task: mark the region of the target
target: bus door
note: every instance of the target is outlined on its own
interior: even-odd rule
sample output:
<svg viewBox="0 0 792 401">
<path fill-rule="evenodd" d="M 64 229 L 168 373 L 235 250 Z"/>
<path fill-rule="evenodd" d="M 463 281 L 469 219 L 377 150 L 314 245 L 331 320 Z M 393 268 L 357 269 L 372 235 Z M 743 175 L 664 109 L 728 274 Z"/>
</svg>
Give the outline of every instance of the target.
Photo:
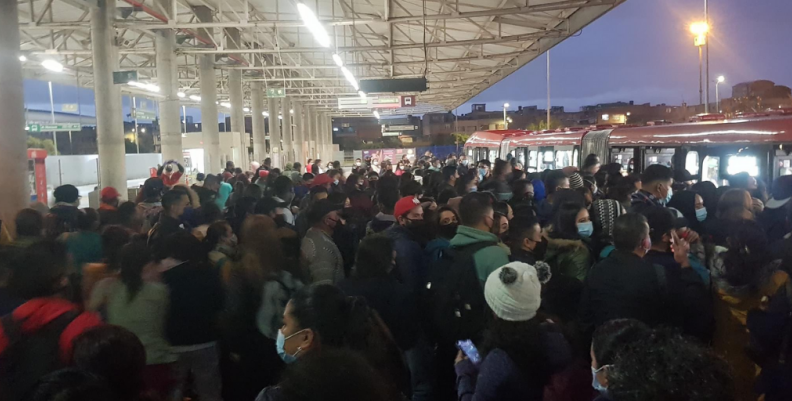
<svg viewBox="0 0 792 401">
<path fill-rule="evenodd" d="M 778 147 L 774 147 L 773 170 L 773 178 L 775 178 L 786 175 L 792 175 L 792 156 L 789 151 L 792 150 L 792 146 L 779 145 Z"/>
<path fill-rule="evenodd" d="M 538 171 L 543 171 L 549 169 L 556 169 L 555 164 L 555 155 L 554 150 L 552 146 L 548 146 L 546 147 L 539 147 L 538 154 Z"/>
<path fill-rule="evenodd" d="M 676 148 L 646 147 L 644 154 L 643 166 L 646 167 L 657 164 L 672 168 L 674 167 L 674 156 L 676 152 Z"/>
<path fill-rule="evenodd" d="M 580 153 L 572 146 L 554 146 L 555 156 L 555 169 L 561 169 L 565 167 L 574 166 L 578 164 L 575 160 L 575 156 Z"/>
<path fill-rule="evenodd" d="M 632 172 L 633 168 L 629 162 L 634 161 L 634 160 L 637 153 L 636 148 L 628 147 L 612 147 L 610 154 L 610 163 L 617 163 L 621 165 L 624 172 Z"/>
</svg>

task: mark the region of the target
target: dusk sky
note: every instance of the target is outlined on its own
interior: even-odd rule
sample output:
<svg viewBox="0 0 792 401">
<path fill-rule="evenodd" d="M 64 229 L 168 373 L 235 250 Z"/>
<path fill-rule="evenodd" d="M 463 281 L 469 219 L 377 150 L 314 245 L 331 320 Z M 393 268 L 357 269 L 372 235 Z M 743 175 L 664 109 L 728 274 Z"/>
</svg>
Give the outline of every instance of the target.
<svg viewBox="0 0 792 401">
<path fill-rule="evenodd" d="M 694 104 L 698 102 L 698 54 L 688 27 L 693 20 L 703 19 L 703 0 L 628 0 L 616 9 L 588 26 L 577 36 L 567 39 L 551 51 L 551 73 L 552 105 L 561 105 L 574 112 L 581 106 L 598 103 L 633 100 L 638 103 Z M 721 85 L 721 97 L 729 97 L 732 84 L 760 79 L 768 79 L 792 87 L 792 0 L 710 0 L 710 15 L 712 30 L 710 37 L 710 77 L 713 81 L 718 75 L 726 76 L 726 83 Z M 507 101 L 515 108 L 519 105 L 538 105 L 541 109 L 546 106 L 545 59 L 543 55 L 459 108 L 459 113 L 468 113 L 472 103 L 488 103 L 488 109 L 497 110 Z M 25 84 L 25 103 L 29 109 L 49 110 L 47 82 L 27 80 Z M 55 84 L 54 88 L 55 110 L 60 112 L 62 103 L 77 103 L 77 88 Z M 85 115 L 94 115 L 93 90 L 81 89 L 80 101 Z M 199 120 L 199 109 L 188 109 L 188 114 Z M 129 98 L 124 97 L 125 113 L 128 113 Z M 715 89 L 714 82 L 711 86 L 711 99 L 714 103 Z"/>
</svg>

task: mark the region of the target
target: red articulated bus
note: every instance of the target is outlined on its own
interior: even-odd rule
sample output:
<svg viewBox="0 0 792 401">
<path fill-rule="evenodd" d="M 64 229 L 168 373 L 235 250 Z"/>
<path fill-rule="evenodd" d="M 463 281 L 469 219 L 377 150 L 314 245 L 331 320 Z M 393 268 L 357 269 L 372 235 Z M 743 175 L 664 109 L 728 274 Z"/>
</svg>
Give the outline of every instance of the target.
<svg viewBox="0 0 792 401">
<path fill-rule="evenodd" d="M 537 132 L 489 131 L 475 133 L 465 145 L 465 152 L 473 161 L 485 158 L 490 160 L 510 154 L 525 166 L 526 171 L 531 172 L 562 168 L 568 166 L 578 166 L 588 154 L 597 154 L 603 163 L 621 163 L 626 171 L 640 173 L 645 167 L 654 164 L 661 164 L 678 169 L 686 169 L 693 175 L 722 186 L 728 175 L 745 171 L 770 183 L 775 177 L 792 174 L 792 116 L 787 114 L 747 118 L 742 117 L 690 123 L 643 126 L 601 126 Z"/>
</svg>

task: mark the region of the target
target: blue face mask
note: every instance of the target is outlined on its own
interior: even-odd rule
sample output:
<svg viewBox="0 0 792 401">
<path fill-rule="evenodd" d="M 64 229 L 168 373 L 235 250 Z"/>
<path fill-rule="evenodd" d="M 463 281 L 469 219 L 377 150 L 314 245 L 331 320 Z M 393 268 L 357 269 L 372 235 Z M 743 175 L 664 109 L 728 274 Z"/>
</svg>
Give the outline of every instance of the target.
<svg viewBox="0 0 792 401">
<path fill-rule="evenodd" d="M 669 187 L 668 192 L 664 200 L 664 204 L 668 204 L 672 198 L 673 194 L 673 191 L 671 187 Z"/>
<path fill-rule="evenodd" d="M 298 350 L 293 356 L 285 352 L 285 341 L 304 331 L 305 330 L 301 330 L 287 337 L 284 336 L 282 330 L 279 329 L 276 344 L 277 353 L 286 364 L 291 364 L 297 360 L 297 355 L 303 350 L 299 347 Z"/>
<path fill-rule="evenodd" d="M 487 172 L 485 168 L 479 168 L 478 171 L 480 180 L 483 180 Z"/>
<path fill-rule="evenodd" d="M 602 394 L 608 393 L 607 392 L 607 388 L 601 385 L 598 379 L 597 378 L 597 373 L 604 369 L 607 365 L 605 365 L 597 369 L 591 368 L 593 378 L 592 381 L 592 387 L 596 390 Z"/>
<path fill-rule="evenodd" d="M 590 237 L 593 233 L 593 224 L 590 220 L 589 222 L 579 223 L 577 224 L 578 232 L 579 235 L 586 238 Z"/>
<path fill-rule="evenodd" d="M 707 215 L 707 210 L 706 208 L 702 208 L 700 209 L 696 209 L 695 212 L 696 217 L 699 222 L 702 222 L 706 220 L 708 213 Z"/>
</svg>

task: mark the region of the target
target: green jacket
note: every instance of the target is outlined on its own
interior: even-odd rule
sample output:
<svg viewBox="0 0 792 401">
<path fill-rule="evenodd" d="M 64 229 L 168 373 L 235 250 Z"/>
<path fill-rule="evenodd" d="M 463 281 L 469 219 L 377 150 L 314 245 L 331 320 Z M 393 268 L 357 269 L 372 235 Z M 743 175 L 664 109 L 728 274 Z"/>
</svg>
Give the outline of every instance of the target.
<svg viewBox="0 0 792 401">
<path fill-rule="evenodd" d="M 555 239 L 546 237 L 548 241 L 548 246 L 543 260 L 550 265 L 552 273 L 575 278 L 581 281 L 585 280 L 587 273 L 592 263 L 591 255 L 587 245 L 581 240 Z"/>
<path fill-rule="evenodd" d="M 474 254 L 474 258 L 477 276 L 482 286 L 493 271 L 509 263 L 508 253 L 496 243 L 500 242 L 494 234 L 469 227 L 460 225 L 457 230 L 457 234 L 450 240 L 450 247 L 461 247 L 481 242 L 492 242 L 496 244 L 482 249 Z"/>
</svg>

